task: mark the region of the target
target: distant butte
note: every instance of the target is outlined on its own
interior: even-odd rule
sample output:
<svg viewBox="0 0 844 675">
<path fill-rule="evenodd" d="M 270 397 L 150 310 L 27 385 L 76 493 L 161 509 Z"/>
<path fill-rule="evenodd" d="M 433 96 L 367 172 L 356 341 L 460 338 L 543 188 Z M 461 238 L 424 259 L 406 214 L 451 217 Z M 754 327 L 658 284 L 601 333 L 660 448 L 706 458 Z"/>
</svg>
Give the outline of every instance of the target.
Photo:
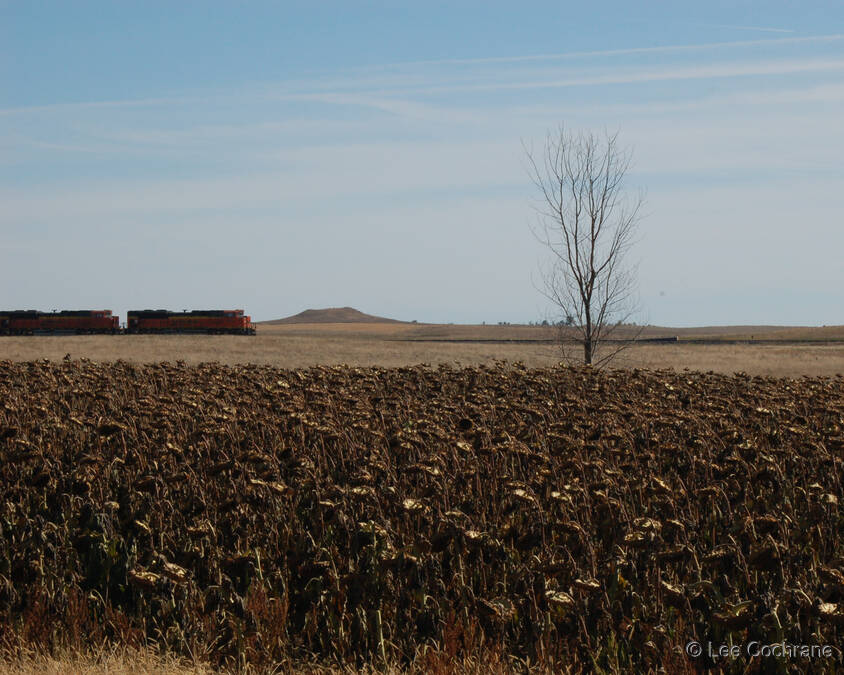
<svg viewBox="0 0 844 675">
<path fill-rule="evenodd" d="M 401 321 L 367 314 L 351 307 L 344 307 L 340 308 L 308 309 L 295 315 L 275 320 L 266 321 L 261 323 L 270 325 L 312 323 L 406 323 Z"/>
</svg>

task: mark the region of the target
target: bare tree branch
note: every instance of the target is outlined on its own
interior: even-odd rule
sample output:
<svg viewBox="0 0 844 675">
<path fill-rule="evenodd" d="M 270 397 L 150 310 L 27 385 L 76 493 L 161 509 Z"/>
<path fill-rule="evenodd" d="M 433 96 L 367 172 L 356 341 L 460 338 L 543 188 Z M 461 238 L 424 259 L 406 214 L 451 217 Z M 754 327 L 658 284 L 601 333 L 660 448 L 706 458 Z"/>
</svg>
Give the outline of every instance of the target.
<svg viewBox="0 0 844 675">
<path fill-rule="evenodd" d="M 641 330 L 632 335 L 627 329 L 628 340 L 619 339 L 617 329 L 630 322 L 636 309 L 635 295 L 636 279 L 625 258 L 633 242 L 644 201 L 642 195 L 632 199 L 624 192 L 624 180 L 631 164 L 631 153 L 618 147 L 618 133 L 599 136 L 589 133 L 572 134 L 560 125 L 555 133 L 547 133 L 542 154 L 538 158 L 523 144 L 528 159 L 530 176 L 539 194 L 537 212 L 539 227 L 533 230 L 534 235 L 552 254 L 551 264 L 541 272 L 542 287 L 539 291 L 560 311 L 559 338 L 563 353 L 574 340 L 582 346 L 584 362 L 600 368 L 639 336 Z"/>
</svg>

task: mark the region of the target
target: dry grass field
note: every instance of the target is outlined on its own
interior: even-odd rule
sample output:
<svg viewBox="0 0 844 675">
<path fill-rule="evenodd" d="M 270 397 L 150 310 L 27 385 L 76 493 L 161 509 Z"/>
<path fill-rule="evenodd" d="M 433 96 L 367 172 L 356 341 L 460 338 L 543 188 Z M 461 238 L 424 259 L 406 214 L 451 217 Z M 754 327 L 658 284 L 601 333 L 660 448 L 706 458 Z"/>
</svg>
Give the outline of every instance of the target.
<svg viewBox="0 0 844 675">
<path fill-rule="evenodd" d="M 72 359 L 85 358 L 97 361 L 123 360 L 141 363 L 181 360 L 191 364 L 216 361 L 227 364 L 250 363 L 295 368 L 326 364 L 401 366 L 421 363 L 479 365 L 501 360 L 522 362 L 531 367 L 549 366 L 561 360 L 558 347 L 541 341 L 553 336 L 546 328 L 526 326 L 486 326 L 389 323 L 312 324 L 259 325 L 256 337 L 188 335 L 50 336 L 0 338 L 0 360 L 23 361 L 45 359 L 59 361 L 69 353 Z M 791 377 L 810 376 L 833 376 L 844 371 L 844 340 L 844 327 L 808 328 L 742 326 L 687 329 L 646 328 L 643 337 L 679 336 L 678 343 L 637 345 L 620 355 L 615 365 L 622 367 L 671 368 L 731 373 L 741 371 L 753 374 Z"/>
<path fill-rule="evenodd" d="M 166 656 L 161 656 L 150 650 L 132 650 L 115 648 L 85 653 L 68 652 L 49 656 L 44 654 L 28 653 L 5 659 L 0 665 L 0 675 L 121 675 L 130 673 L 134 675 L 210 675 L 214 670 L 202 664 L 189 664 L 184 660 Z"/>
<path fill-rule="evenodd" d="M 151 648 L 133 649 L 114 646 L 85 651 L 61 650 L 53 655 L 28 650 L 0 659 L 0 675 L 212 675 L 222 671 L 196 659 L 180 658 L 170 654 L 160 654 Z M 314 663 L 279 664 L 269 668 L 255 668 L 248 665 L 234 671 L 244 675 L 295 673 L 299 675 L 378 675 L 430 675 L 436 673 L 443 675 L 506 675 L 513 672 L 513 667 L 499 660 L 468 657 L 462 660 L 448 659 L 438 655 L 433 658 L 403 666 L 393 663 L 357 669 Z"/>
</svg>

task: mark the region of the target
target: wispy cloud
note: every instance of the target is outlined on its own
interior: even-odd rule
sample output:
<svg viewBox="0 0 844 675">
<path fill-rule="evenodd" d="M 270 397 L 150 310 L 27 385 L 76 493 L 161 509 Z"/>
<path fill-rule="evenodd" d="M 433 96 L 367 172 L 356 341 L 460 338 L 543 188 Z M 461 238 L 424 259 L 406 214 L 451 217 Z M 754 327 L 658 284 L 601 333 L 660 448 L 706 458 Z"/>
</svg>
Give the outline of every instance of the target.
<svg viewBox="0 0 844 675">
<path fill-rule="evenodd" d="M 770 27 L 748 26 L 727 24 L 700 24 L 703 25 L 719 28 L 723 28 L 746 31 L 773 33 L 795 33 L 796 31 L 791 29 L 787 29 Z"/>
<path fill-rule="evenodd" d="M 821 60 L 796 60 L 764 61 L 753 63 L 736 62 L 723 64 L 676 67 L 672 66 L 654 69 L 631 69 L 581 77 L 568 77 L 539 80 L 505 81 L 474 84 L 447 85 L 393 90 L 395 93 L 429 95 L 464 92 L 481 92 L 526 90 L 531 89 L 549 89 L 620 84 L 630 84 L 665 81 L 727 78 L 772 75 L 785 75 L 814 72 L 844 71 L 844 59 L 825 59 Z"/>
<path fill-rule="evenodd" d="M 348 69 L 350 76 L 339 78 L 329 75 L 313 77 L 307 80 L 292 80 L 280 83 L 267 83 L 242 90 L 238 94 L 253 96 L 262 92 L 271 98 L 286 98 L 290 100 L 306 100 L 305 96 L 320 94 L 327 96 L 353 91 L 370 94 L 436 94 L 457 91 L 488 91 L 498 89 L 538 88 L 630 83 L 661 80 L 792 73 L 815 70 L 840 68 L 840 62 L 775 62 L 744 65 L 741 61 L 714 68 L 696 68 L 697 76 L 689 69 L 679 71 L 668 66 L 662 71 L 631 72 L 622 74 L 530 82 L 471 83 L 479 75 L 454 72 L 425 72 L 424 67 L 443 65 L 472 65 L 477 66 L 565 61 L 575 59 L 586 60 L 635 55 L 683 53 L 687 52 L 834 43 L 844 41 L 844 33 L 813 36 L 631 48 L 623 49 L 565 52 L 549 54 L 411 61 Z M 48 112 L 99 110 L 126 108 L 147 108 L 208 104 L 213 98 L 228 97 L 230 93 L 217 91 L 190 96 L 117 100 L 66 102 L 0 109 L 0 117 Z M 396 101 L 370 99 L 365 105 L 395 109 Z M 786 29 L 757 29 L 778 32 Z M 466 80 L 457 84 L 446 84 L 456 80 Z"/>
<path fill-rule="evenodd" d="M 844 33 L 812 36 L 736 41 L 722 41 L 681 45 L 671 45 L 604 50 L 593 50 L 530 55 L 517 55 L 475 58 L 426 60 L 398 62 L 381 66 L 386 67 L 430 65 L 463 65 L 516 63 L 536 61 L 554 61 L 570 59 L 583 59 L 641 54 L 664 54 L 712 50 L 732 49 L 763 46 L 780 46 L 844 41 Z M 758 28 L 753 30 L 790 33 L 795 31 L 781 29 L 772 29 Z"/>
<path fill-rule="evenodd" d="M 0 108 L 0 116 L 29 115 L 34 113 L 68 111 L 104 109 L 148 107 L 153 107 L 169 105 L 185 104 L 202 100 L 194 97 L 175 97 L 173 98 L 149 98 L 118 100 L 88 101 L 51 103 L 41 105 L 6 108 Z"/>
</svg>

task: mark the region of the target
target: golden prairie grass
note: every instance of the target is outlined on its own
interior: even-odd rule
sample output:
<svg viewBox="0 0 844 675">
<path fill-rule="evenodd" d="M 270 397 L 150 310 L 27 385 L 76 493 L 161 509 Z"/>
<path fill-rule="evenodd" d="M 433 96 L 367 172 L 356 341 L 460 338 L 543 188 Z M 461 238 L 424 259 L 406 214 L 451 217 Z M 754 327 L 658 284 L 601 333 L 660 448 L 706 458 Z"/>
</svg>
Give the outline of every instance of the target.
<svg viewBox="0 0 844 675">
<path fill-rule="evenodd" d="M 557 334 L 557 329 L 548 326 L 508 324 L 482 324 L 362 323 L 330 323 L 274 324 L 263 323 L 258 325 L 258 333 L 266 335 L 359 336 L 404 339 L 472 339 L 495 340 L 530 340 L 553 339 Z M 844 340 L 844 325 L 816 327 L 801 326 L 747 325 L 688 327 L 649 326 L 626 326 L 618 330 L 618 337 L 638 335 L 644 338 L 654 338 L 676 336 L 682 339 L 741 340 Z"/>
<path fill-rule="evenodd" d="M 38 658 L 14 664 L 0 664 L 0 675 L 209 675 L 220 672 L 205 666 L 186 666 L 161 660 L 151 660 L 146 656 L 121 658 L 117 657 L 100 660 L 82 656 L 59 659 L 47 658 Z M 462 664 L 444 663 L 439 670 L 431 670 L 424 666 L 405 668 L 391 666 L 358 670 L 338 667 L 301 665 L 264 670 L 245 668 L 239 671 L 245 675 L 258 675 L 262 673 L 320 675 L 376 675 L 425 675 L 438 672 L 444 675 L 507 675 L 517 671 L 512 667 L 501 664 L 495 665 L 470 662 Z"/>
<path fill-rule="evenodd" d="M 474 365 L 487 364 L 500 360 L 524 363 L 532 368 L 556 364 L 561 358 L 558 346 L 540 342 L 505 342 L 509 340 L 540 340 L 549 336 L 548 328 L 524 326 L 468 326 L 404 324 L 299 324 L 282 326 L 260 326 L 258 336 L 152 335 L 0 337 L 0 360 L 25 361 L 44 359 L 59 361 L 69 353 L 72 359 L 86 358 L 97 361 L 123 360 L 140 363 L 180 360 L 190 364 L 216 361 L 226 364 L 250 363 L 295 368 L 324 364 L 395 367 L 424 363 Z M 728 327 L 699 329 L 648 329 L 647 335 L 665 335 L 671 331 L 684 331 L 679 343 L 635 345 L 619 355 L 614 365 L 624 367 L 688 369 L 724 373 L 743 371 L 751 374 L 789 377 L 812 376 L 833 376 L 844 371 L 844 343 L 788 344 L 765 342 L 771 335 L 783 339 L 834 339 L 844 332 L 839 326 L 826 329 L 785 329 L 781 327 Z M 752 336 L 758 341 L 750 344 L 706 344 L 684 343 L 682 339 L 714 337 L 742 339 Z M 458 340 L 499 340 L 503 342 L 462 342 Z"/>
<path fill-rule="evenodd" d="M 53 655 L 22 649 L 16 654 L 0 658 L 0 675 L 210 675 L 222 672 L 236 672 L 241 675 L 286 674 L 325 675 L 459 675 L 506 675 L 513 672 L 545 672 L 521 661 L 506 662 L 494 651 L 481 656 L 465 656 L 457 658 L 440 650 L 429 649 L 419 653 L 409 665 L 377 664 L 357 668 L 303 661 L 295 661 L 276 664 L 270 667 L 260 668 L 247 664 L 232 670 L 220 670 L 203 663 L 160 653 L 152 648 L 134 649 L 116 645 L 86 652 L 68 649 Z M 556 672 L 569 672 L 562 667 Z"/>
<path fill-rule="evenodd" d="M 655 369 L 660 368 L 671 368 L 678 370 L 711 371 L 724 374 L 743 372 L 753 375 L 784 377 L 823 376 L 831 377 L 844 373 L 844 344 L 830 345 L 722 344 L 710 344 L 702 345 L 677 343 L 664 345 L 642 345 L 633 347 L 619 355 L 613 366 L 618 367 Z"/>
<path fill-rule="evenodd" d="M 116 647 L 83 653 L 75 651 L 67 651 L 54 655 L 26 652 L 5 658 L 0 664 L 0 675 L 119 675 L 130 673 L 134 675 L 211 675 L 213 669 L 197 664 L 188 664 L 171 656 L 163 656 L 152 650 L 138 650 Z"/>
</svg>

